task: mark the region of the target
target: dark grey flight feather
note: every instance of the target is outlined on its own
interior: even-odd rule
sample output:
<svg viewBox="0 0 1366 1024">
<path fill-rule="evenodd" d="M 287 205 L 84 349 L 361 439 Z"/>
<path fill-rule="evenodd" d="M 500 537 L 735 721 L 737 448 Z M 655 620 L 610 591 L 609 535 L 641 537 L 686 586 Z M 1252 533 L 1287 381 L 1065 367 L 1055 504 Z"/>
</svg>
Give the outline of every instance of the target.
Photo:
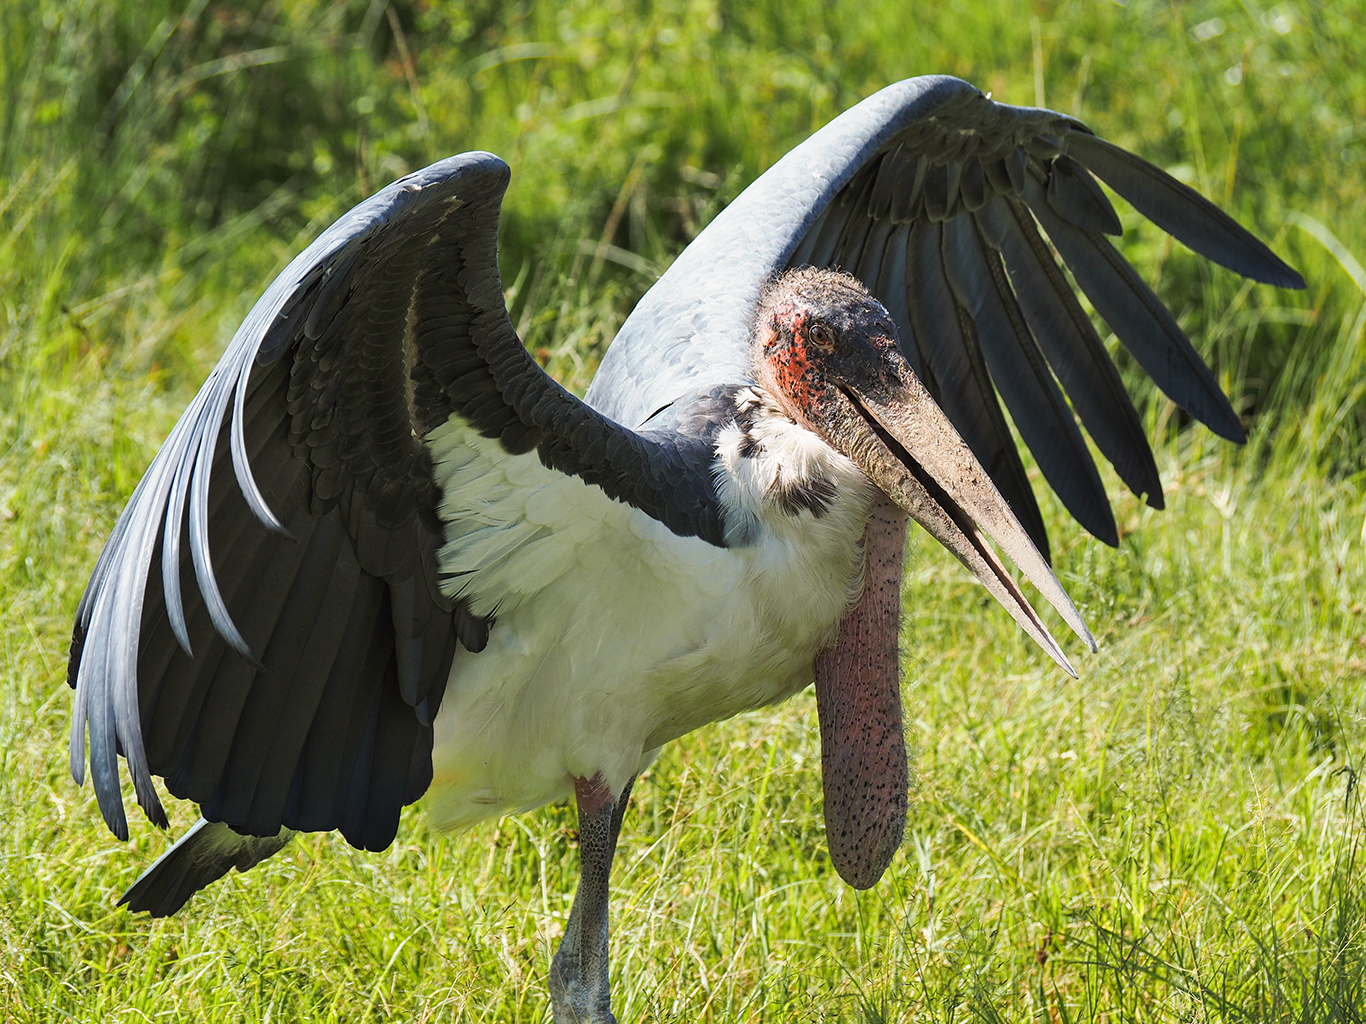
<svg viewBox="0 0 1366 1024">
<path fill-rule="evenodd" d="M 1194 251 L 1250 279 L 1280 287 L 1299 289 L 1306 287 L 1302 276 L 1283 262 L 1268 247 L 1210 201 L 1146 161 L 1088 132 L 1078 132 L 1068 137 L 1068 151 L 1074 159 L 1098 175 L 1138 211 Z"/>
<path fill-rule="evenodd" d="M 1051 161 L 1048 173 L 1048 201 L 1056 212 L 1077 226 L 1091 231 L 1118 236 L 1123 232 L 1120 221 L 1107 197 L 1086 169 L 1064 155 L 1060 155 Z"/>
<path fill-rule="evenodd" d="M 169 849 L 158 858 L 121 896 L 119 903 L 136 912 L 147 912 L 153 917 L 164 917 L 176 913 L 193 894 L 235 868 L 242 873 L 278 852 L 292 839 L 295 833 L 283 829 L 277 836 L 262 838 L 239 835 L 223 824 L 210 822 L 202 818 Z"/>
</svg>

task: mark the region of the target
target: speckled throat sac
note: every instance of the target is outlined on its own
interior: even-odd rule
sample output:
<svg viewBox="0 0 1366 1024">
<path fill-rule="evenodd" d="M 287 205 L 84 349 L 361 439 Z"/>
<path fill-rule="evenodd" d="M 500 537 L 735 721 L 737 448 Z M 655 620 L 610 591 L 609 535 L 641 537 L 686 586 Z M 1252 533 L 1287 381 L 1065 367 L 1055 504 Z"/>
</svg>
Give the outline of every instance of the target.
<svg viewBox="0 0 1366 1024">
<path fill-rule="evenodd" d="M 907 533 L 908 515 L 881 494 L 874 503 L 864 537 L 866 568 L 863 595 L 842 622 L 837 641 L 817 655 L 814 670 L 821 739 L 825 826 L 831 859 L 842 878 L 856 889 L 869 889 L 882 877 L 903 839 L 908 799 L 908 763 L 903 733 L 898 643 L 902 565 Z"/>
</svg>

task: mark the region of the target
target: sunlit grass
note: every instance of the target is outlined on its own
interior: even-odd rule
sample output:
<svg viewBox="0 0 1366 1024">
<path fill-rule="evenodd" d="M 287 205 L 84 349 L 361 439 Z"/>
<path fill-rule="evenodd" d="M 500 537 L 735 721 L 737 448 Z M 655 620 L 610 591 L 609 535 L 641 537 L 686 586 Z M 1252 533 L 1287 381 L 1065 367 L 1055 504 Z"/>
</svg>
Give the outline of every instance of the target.
<svg viewBox="0 0 1366 1024">
<path fill-rule="evenodd" d="M 514 163 L 502 267 L 514 320 L 533 351 L 570 385 L 582 388 L 628 307 L 702 223 L 796 139 L 881 83 L 930 70 L 964 75 L 1013 103 L 1048 102 L 1177 172 L 1265 233 L 1311 280 L 1302 297 L 1241 285 L 1126 217 L 1125 250 L 1173 307 L 1255 424 L 1242 452 L 1185 426 L 1160 396 L 1141 403 L 1168 492 L 1164 513 L 1115 491 L 1119 551 L 1082 539 L 1045 498 L 1059 572 L 1102 644 L 1075 683 L 1055 672 L 954 562 L 921 537 L 912 548 L 905 597 L 904 692 L 916 783 L 906 845 L 877 889 L 858 895 L 830 870 L 820 818 L 819 744 L 811 697 L 702 730 L 671 746 L 636 789 L 614 875 L 614 991 L 621 1020 L 1358 1021 L 1366 1004 L 1360 801 L 1366 674 L 1366 477 L 1361 469 L 1366 317 L 1347 257 L 1366 255 L 1360 12 L 1348 7 L 1056 3 L 1028 11 L 963 2 L 906 13 L 904 4 L 572 5 L 423 4 L 390 20 L 381 5 L 286 2 L 253 14 L 229 5 L 0 3 L 0 822 L 0 1011 L 12 1020 L 546 1020 L 545 974 L 577 877 L 573 810 L 557 806 L 451 838 L 431 834 L 416 807 L 385 854 L 359 854 L 334 836 L 308 836 L 247 875 L 230 874 L 172 919 L 155 923 L 113 908 L 115 898 L 170 840 L 143 823 L 121 847 L 66 772 L 66 641 L 75 600 L 122 503 L 252 298 L 291 254 L 364 192 L 421 161 L 479 145 Z M 213 65 L 228 54 L 258 54 L 260 65 Z M 171 31 L 188 10 L 198 34 Z M 175 832 L 195 816 L 175 806 Z"/>
<path fill-rule="evenodd" d="M 1102 643 L 1074 683 L 1051 668 L 957 566 L 921 540 L 914 547 L 905 601 L 906 705 L 917 779 L 907 843 L 878 888 L 858 895 L 829 869 L 820 822 L 819 744 L 811 697 L 703 730 L 672 746 L 637 787 L 614 875 L 615 984 L 623 1020 L 958 1019 L 966 1009 L 988 1019 L 1173 1019 L 1262 1020 L 1355 1020 L 1366 993 L 1357 773 L 1361 768 L 1366 647 L 1359 482 L 1250 482 L 1230 457 L 1187 452 L 1165 461 L 1170 509 L 1156 516 L 1121 498 L 1126 537 L 1118 553 L 1075 539 L 1059 553 L 1063 575 Z M 59 677 L 66 623 L 45 584 L 23 596 L 6 631 L 3 802 L 7 810 L 2 974 L 14 1019 L 143 1019 L 542 1019 L 547 957 L 562 928 L 576 874 L 572 809 L 558 806 L 452 838 L 432 834 L 412 812 L 386 854 L 358 854 L 333 836 L 310 836 L 265 865 L 211 887 L 177 918 L 155 923 L 114 909 L 114 898 L 168 841 L 144 824 L 126 849 L 107 838 L 88 792 L 71 785 L 61 753 L 70 708 Z M 194 812 L 179 806 L 175 826 L 187 827 Z"/>
</svg>

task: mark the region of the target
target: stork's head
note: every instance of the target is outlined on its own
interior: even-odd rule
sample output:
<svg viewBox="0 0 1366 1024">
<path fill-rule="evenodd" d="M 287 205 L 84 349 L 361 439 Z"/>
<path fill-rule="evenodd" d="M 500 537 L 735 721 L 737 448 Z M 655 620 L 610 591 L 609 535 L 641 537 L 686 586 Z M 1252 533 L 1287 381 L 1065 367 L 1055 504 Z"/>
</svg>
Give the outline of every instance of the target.
<svg viewBox="0 0 1366 1024">
<path fill-rule="evenodd" d="M 977 526 L 997 543 L 1093 650 L 1092 638 L 1043 558 L 979 462 L 924 387 L 898 348 L 896 325 L 887 311 L 854 277 L 830 271 L 802 267 L 769 281 L 758 303 L 752 338 L 754 371 L 757 381 L 791 417 L 856 463 L 885 494 L 955 554 L 978 577 L 1036 641 L 1070 673 L 1072 667 L 978 531 Z"/>
<path fill-rule="evenodd" d="M 884 393 L 895 382 L 897 365 L 906 365 L 897 350 L 895 325 L 888 313 L 857 280 L 845 274 L 802 267 L 772 281 L 761 297 L 754 336 L 759 381 L 796 421 L 824 435 L 834 409 L 841 404 L 841 389 L 858 393 Z"/>
</svg>

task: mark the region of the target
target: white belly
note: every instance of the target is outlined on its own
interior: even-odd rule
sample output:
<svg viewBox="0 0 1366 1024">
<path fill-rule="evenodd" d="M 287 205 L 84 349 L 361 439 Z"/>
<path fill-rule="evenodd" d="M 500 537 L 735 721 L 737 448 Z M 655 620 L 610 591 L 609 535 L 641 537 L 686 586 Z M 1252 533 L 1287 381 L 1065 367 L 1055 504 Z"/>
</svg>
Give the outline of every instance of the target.
<svg viewBox="0 0 1366 1024">
<path fill-rule="evenodd" d="M 601 774 L 615 793 L 644 767 L 663 743 L 712 721 L 783 699 L 810 682 L 813 657 L 832 638 L 857 582 L 869 491 L 860 474 L 825 517 L 786 516 L 749 546 L 722 549 L 695 538 L 680 538 L 648 516 L 593 487 L 543 467 L 535 453 L 511 457 L 455 419 L 428 436 L 446 498 L 441 513 L 449 525 L 441 566 L 453 576 L 449 592 L 470 600 L 473 612 L 496 619 L 484 652 L 457 651 L 435 728 L 434 777 L 427 807 L 437 827 L 458 828 L 497 814 L 526 810 L 573 794 L 573 779 Z"/>
</svg>

